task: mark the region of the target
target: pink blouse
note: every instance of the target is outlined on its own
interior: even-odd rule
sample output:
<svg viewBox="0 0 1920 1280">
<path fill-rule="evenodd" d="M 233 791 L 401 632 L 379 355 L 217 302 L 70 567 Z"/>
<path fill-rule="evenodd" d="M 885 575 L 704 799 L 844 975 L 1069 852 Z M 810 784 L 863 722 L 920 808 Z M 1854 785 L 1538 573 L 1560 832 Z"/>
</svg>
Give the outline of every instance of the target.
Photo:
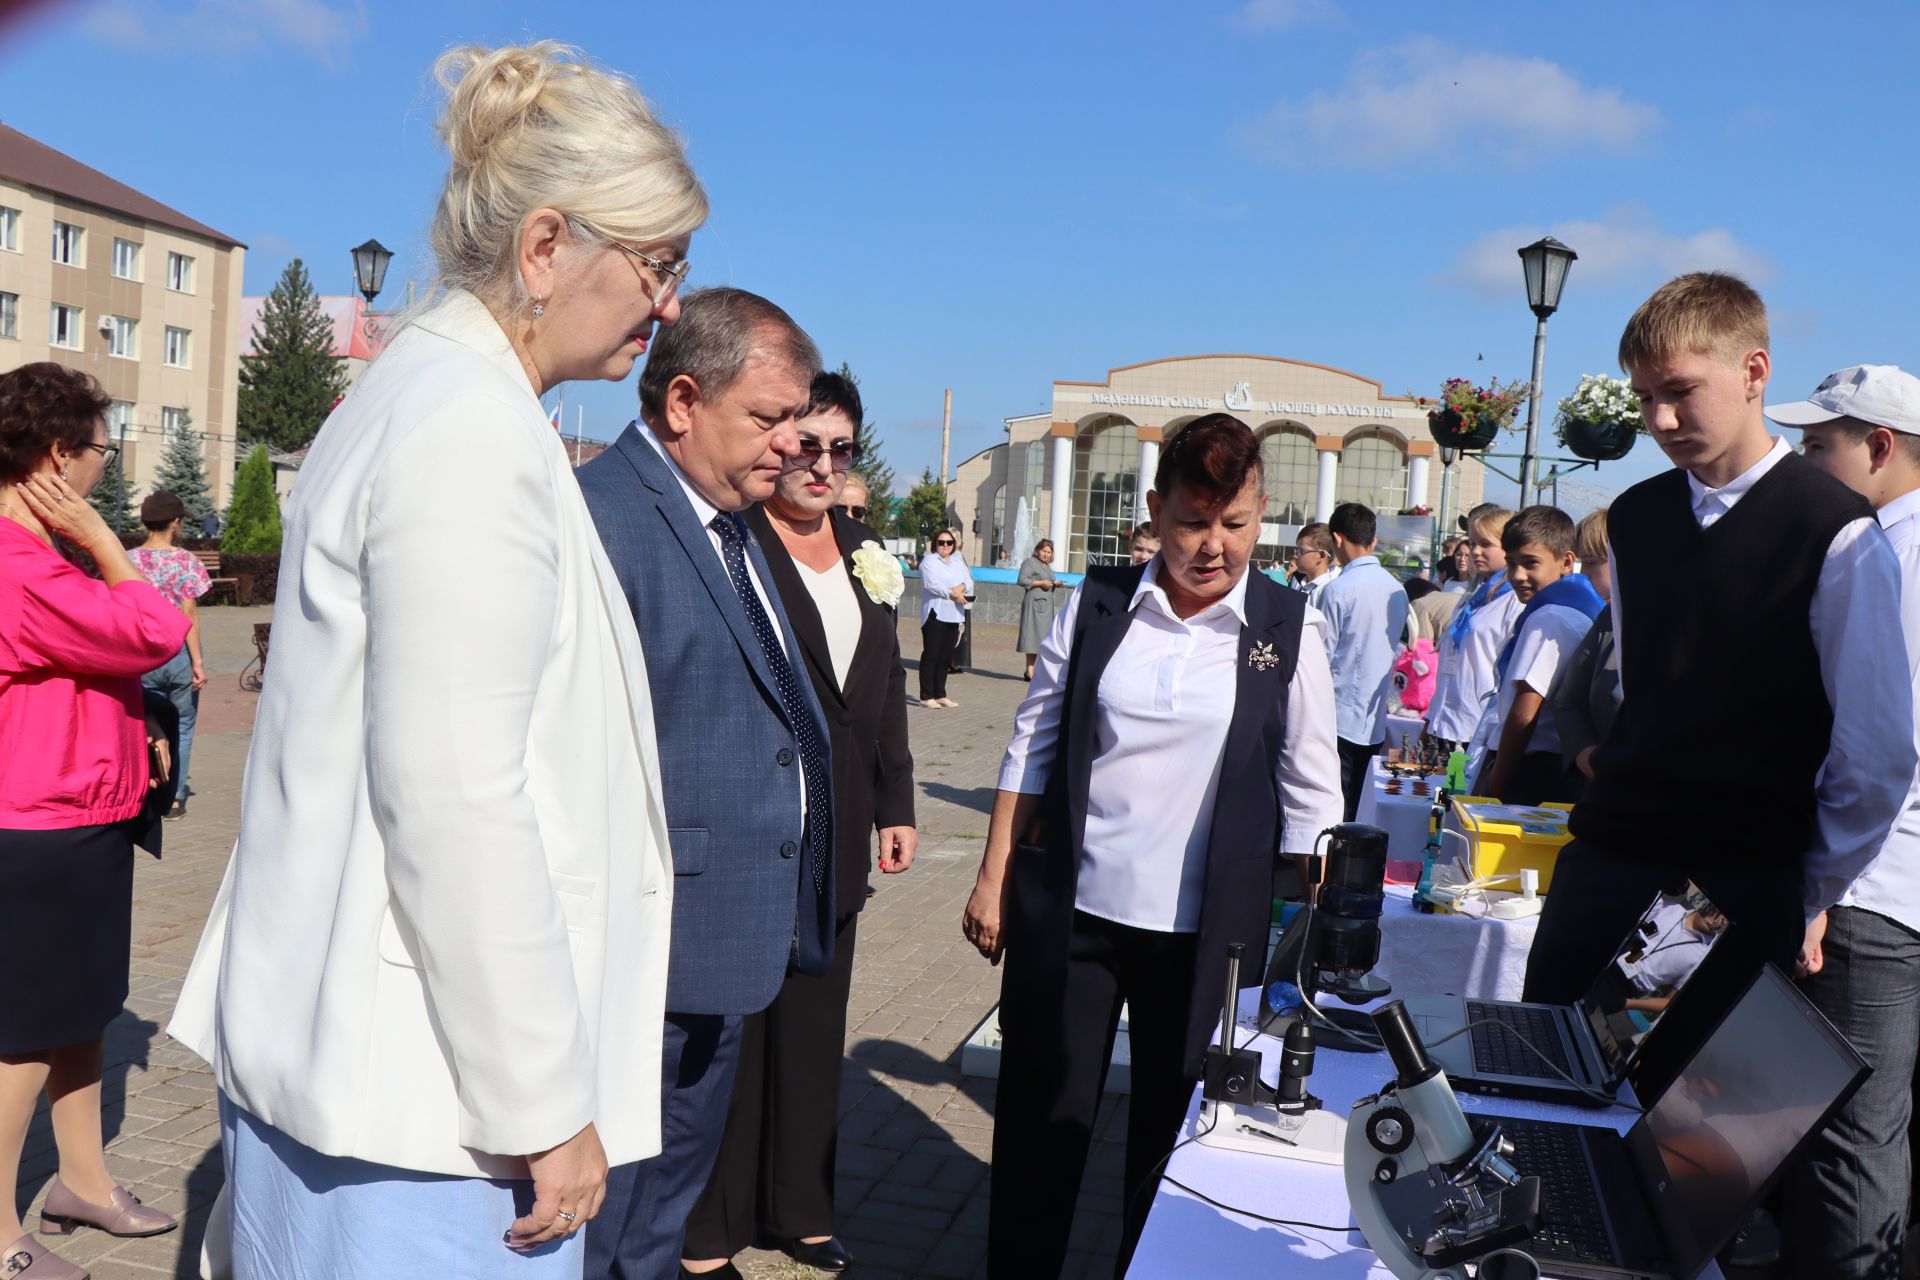
<svg viewBox="0 0 1920 1280">
<path fill-rule="evenodd" d="M 145 798 L 149 776 L 140 678 L 179 652 L 191 623 L 145 581 L 126 581 L 112 587 L 92 579 L 14 521 L 0 517 L 0 829 L 52 830 L 113 823 L 136 816 Z"/>
</svg>

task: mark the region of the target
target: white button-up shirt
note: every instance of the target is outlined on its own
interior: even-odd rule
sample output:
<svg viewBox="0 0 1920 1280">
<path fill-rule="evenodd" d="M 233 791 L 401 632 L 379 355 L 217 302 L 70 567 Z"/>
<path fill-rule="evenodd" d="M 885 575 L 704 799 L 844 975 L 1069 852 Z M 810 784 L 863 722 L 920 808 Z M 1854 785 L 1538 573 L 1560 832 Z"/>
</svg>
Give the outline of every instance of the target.
<svg viewBox="0 0 1920 1280">
<path fill-rule="evenodd" d="M 1544 605 L 1528 617 L 1515 637 L 1513 655 L 1490 711 L 1479 732 L 1476 754 L 1498 750 L 1507 720 L 1523 687 L 1543 697 L 1526 750 L 1527 754 L 1559 752 L 1561 744 L 1550 693 L 1556 675 L 1592 627 L 1592 622 L 1582 611 L 1563 605 Z"/>
<path fill-rule="evenodd" d="M 1844 526 L 1830 542 L 1810 606 L 1809 623 L 1833 720 L 1829 749 L 1816 783 L 1815 839 L 1805 858 L 1805 908 L 1809 918 L 1833 905 L 1880 851 L 1906 803 L 1920 757 L 1916 750 L 1913 714 L 1914 672 L 1906 638 L 1890 604 L 1902 601 L 1901 566 L 1876 520 L 1863 517 Z M 1792 450 L 1777 437 L 1766 457 L 1724 487 L 1713 490 L 1688 473 L 1693 514 L 1703 528 L 1711 527 Z M 1628 642 L 1619 586 L 1611 597 L 1616 654 L 1623 657 Z M 1702 654 L 1700 662 L 1725 662 L 1728 655 Z M 1609 560 L 1616 584 L 1622 580 L 1610 551 Z M 1623 682 L 1622 697 L 1631 697 L 1631 688 Z"/>
<path fill-rule="evenodd" d="M 1393 662 L 1404 634 L 1411 604 L 1401 583 L 1370 554 L 1350 560 L 1317 600 L 1326 621 L 1325 633 L 1334 686 L 1338 738 L 1362 746 L 1381 743 L 1385 733 L 1385 710 L 1391 683 Z"/>
<path fill-rule="evenodd" d="M 1437 738 L 1469 744 L 1496 694 L 1496 660 L 1513 632 L 1523 605 L 1508 585 L 1475 609 L 1468 620 L 1464 636 L 1458 644 L 1453 641 L 1451 623 L 1443 630 L 1438 647 L 1438 675 L 1426 717 L 1428 733 Z"/>
<path fill-rule="evenodd" d="M 920 559 L 918 570 L 921 582 L 919 620 L 923 625 L 930 615 L 947 622 L 964 623 L 966 616 L 963 606 L 953 600 L 948 593 L 953 586 L 962 586 L 966 595 L 974 595 L 975 587 L 969 569 L 957 550 L 944 559 L 938 552 L 930 551 Z"/>
<path fill-rule="evenodd" d="M 1166 932 L 1194 932 L 1199 927 L 1211 825 L 1221 772 L 1221 758 L 1237 698 L 1240 634 L 1246 620 L 1246 578 L 1218 603 L 1182 621 L 1157 581 L 1161 562 L 1156 555 L 1129 604 L 1133 619 L 1101 678 L 1096 698 L 1095 745 L 1084 841 L 1078 857 L 1077 909 L 1127 925 Z M 1308 854 L 1318 833 L 1343 819 L 1331 681 L 1318 613 L 1309 608 L 1287 697 L 1284 742 L 1275 767 L 1285 853 Z M 1001 791 L 1043 793 L 1057 756 L 1067 668 L 1081 596 L 1077 589 L 1054 621 L 1036 659 L 1034 681 L 1017 714 L 998 780 Z"/>
</svg>

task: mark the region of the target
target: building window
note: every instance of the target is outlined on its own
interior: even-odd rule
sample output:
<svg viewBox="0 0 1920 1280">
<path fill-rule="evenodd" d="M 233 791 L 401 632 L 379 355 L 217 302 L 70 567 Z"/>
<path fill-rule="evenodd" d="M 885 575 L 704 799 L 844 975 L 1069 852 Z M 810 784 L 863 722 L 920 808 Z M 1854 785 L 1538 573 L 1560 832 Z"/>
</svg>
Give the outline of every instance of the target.
<svg viewBox="0 0 1920 1280">
<path fill-rule="evenodd" d="M 164 336 L 163 363 L 169 366 L 185 368 L 189 366 L 190 346 L 190 334 L 188 330 L 167 325 Z"/>
<path fill-rule="evenodd" d="M 53 346 L 76 350 L 82 347 L 82 328 L 83 314 L 80 308 L 54 303 L 50 309 L 49 343 Z"/>
<path fill-rule="evenodd" d="M 1302 427 L 1286 425 L 1272 430 L 1261 439 L 1261 453 L 1268 501 L 1264 521 L 1282 525 L 1300 525 L 1312 521 L 1318 478 L 1317 450 L 1314 437 Z"/>
<path fill-rule="evenodd" d="M 79 226 L 55 220 L 53 227 L 52 260 L 57 263 L 83 267 L 84 231 Z"/>
<path fill-rule="evenodd" d="M 113 400 L 103 418 L 110 438 L 117 441 L 122 440 L 134 430 L 133 421 L 135 405 L 131 402 Z"/>
<path fill-rule="evenodd" d="M 19 210 L 10 207 L 0 206 L 0 249 L 18 252 L 21 214 Z"/>
<path fill-rule="evenodd" d="M 137 358 L 136 341 L 137 321 L 124 317 L 112 316 L 108 318 L 111 326 L 108 332 L 109 340 L 109 355 L 130 359 Z"/>
<path fill-rule="evenodd" d="M 19 295 L 11 292 L 0 292 L 0 338 L 18 339 L 18 311 Z"/>
<path fill-rule="evenodd" d="M 190 293 L 194 292 L 194 257 L 169 251 L 167 262 L 167 288 L 176 291 Z"/>
<path fill-rule="evenodd" d="M 1136 424 L 1115 415 L 1102 415 L 1081 430 L 1075 440 L 1072 500 L 1067 569 L 1076 573 L 1098 565 L 1123 565 L 1129 563 L 1128 538 L 1133 522 L 1138 481 L 1138 445 Z"/>
<path fill-rule="evenodd" d="M 1382 430 L 1363 430 L 1347 436 L 1339 461 L 1336 503 L 1359 502 L 1384 515 L 1397 514 L 1404 506 L 1407 480 L 1404 444 Z"/>
<path fill-rule="evenodd" d="M 134 242 L 116 237 L 113 243 L 112 273 L 117 278 L 137 281 L 140 276 L 140 264 L 141 246 Z"/>
<path fill-rule="evenodd" d="M 986 564 L 999 565 L 1007 552 L 1007 544 L 1010 534 L 1007 522 L 1007 485 L 1003 483 L 996 488 L 992 506 L 992 528 L 988 531 L 989 555 Z"/>
<path fill-rule="evenodd" d="M 183 407 L 166 406 L 162 410 L 162 430 L 170 438 L 175 434 L 185 430 L 189 421 L 189 411 Z"/>
</svg>

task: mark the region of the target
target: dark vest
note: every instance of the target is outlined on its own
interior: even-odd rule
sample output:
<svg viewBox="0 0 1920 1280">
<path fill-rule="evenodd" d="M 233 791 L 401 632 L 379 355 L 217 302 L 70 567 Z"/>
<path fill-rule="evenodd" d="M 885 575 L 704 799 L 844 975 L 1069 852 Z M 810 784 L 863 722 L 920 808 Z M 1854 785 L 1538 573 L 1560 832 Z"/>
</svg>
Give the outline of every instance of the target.
<svg viewBox="0 0 1920 1280">
<path fill-rule="evenodd" d="M 1250 568 L 1234 712 L 1228 728 L 1210 831 L 1193 992 L 1185 1048 L 1190 1070 L 1198 1071 L 1205 1047 L 1219 1022 L 1228 943 L 1246 944 L 1243 987 L 1261 983 L 1270 921 L 1274 864 L 1283 829 L 1274 773 L 1284 742 L 1285 702 L 1298 655 L 1305 617 L 1304 598 Z M 1080 589 L 1077 624 L 1064 687 L 1058 750 L 1042 806 L 1041 829 L 1017 845 L 1012 863 L 1007 925 L 1008 949 L 1022 951 L 1025 970 L 1033 981 L 1063 981 L 1077 888 L 1077 862 L 1084 835 L 1096 737 L 1097 693 L 1101 678 L 1133 619 L 1128 607 L 1144 569 L 1093 569 Z M 1205 761 L 1177 763 L 1166 785 L 1203 787 Z M 1259 645 L 1261 662 L 1248 661 Z"/>
<path fill-rule="evenodd" d="M 1798 863 L 1814 838 L 1816 776 L 1828 751 L 1833 712 L 1826 696 L 1809 623 L 1810 607 L 1831 541 L 1846 524 L 1873 514 L 1865 500 L 1795 454 L 1774 465 L 1712 528 L 1702 529 L 1694 517 L 1686 472 L 1677 469 L 1632 487 L 1609 508 L 1608 527 L 1624 633 L 1620 653 L 1623 700 L 1618 717 L 1594 759 L 1595 774 L 1570 821 L 1574 834 L 1620 856 L 1666 860 L 1677 855 L 1700 863 L 1786 866 Z"/>
</svg>

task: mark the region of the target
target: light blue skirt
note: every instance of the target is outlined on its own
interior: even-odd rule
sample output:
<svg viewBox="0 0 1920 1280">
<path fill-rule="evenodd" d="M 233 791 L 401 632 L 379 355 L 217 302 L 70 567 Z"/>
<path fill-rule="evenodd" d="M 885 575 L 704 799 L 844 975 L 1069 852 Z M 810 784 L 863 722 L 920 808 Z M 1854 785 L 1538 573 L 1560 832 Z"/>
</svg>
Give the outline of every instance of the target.
<svg viewBox="0 0 1920 1280">
<path fill-rule="evenodd" d="M 584 1232 L 525 1253 L 510 1250 L 502 1240 L 511 1223 L 531 1208 L 531 1180 L 500 1181 L 429 1174 L 317 1153 L 235 1106 L 222 1093 L 220 1111 L 232 1225 L 234 1280 L 371 1280 L 382 1277 L 444 1277 L 451 1280 L 581 1280 L 584 1255 Z"/>
</svg>

